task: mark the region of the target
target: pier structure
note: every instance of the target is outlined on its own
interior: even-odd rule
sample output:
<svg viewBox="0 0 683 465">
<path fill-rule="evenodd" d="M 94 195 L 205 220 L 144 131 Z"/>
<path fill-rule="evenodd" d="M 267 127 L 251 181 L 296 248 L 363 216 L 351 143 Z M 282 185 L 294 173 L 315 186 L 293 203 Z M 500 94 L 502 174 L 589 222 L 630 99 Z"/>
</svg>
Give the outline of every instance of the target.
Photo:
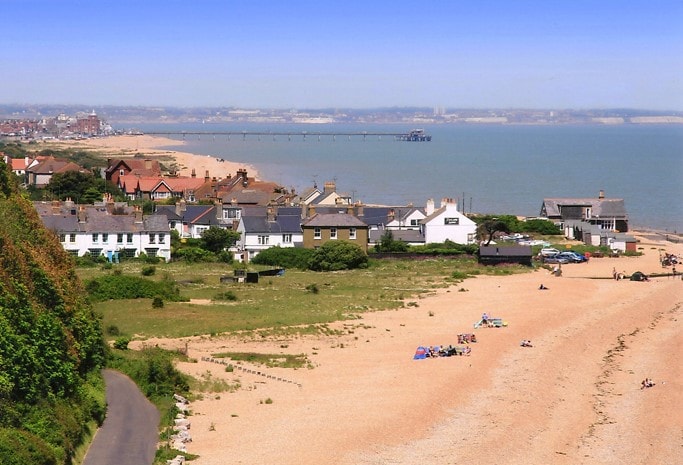
<svg viewBox="0 0 683 465">
<path fill-rule="evenodd" d="M 249 137 L 257 137 L 259 141 L 263 137 L 272 137 L 274 141 L 278 137 L 286 137 L 290 140 L 294 137 L 301 137 L 304 141 L 311 137 L 316 138 L 320 141 L 323 137 L 330 138 L 335 142 L 337 137 L 346 137 L 350 140 L 353 137 L 361 137 L 365 140 L 368 137 L 376 137 L 380 140 L 384 137 L 390 137 L 397 141 L 415 141 L 420 142 L 431 141 L 431 135 L 426 134 L 421 130 L 413 130 L 407 133 L 362 131 L 358 132 L 316 131 L 269 131 L 265 132 L 259 131 L 155 131 L 140 133 L 136 134 L 155 135 L 162 136 L 181 135 L 184 141 L 189 136 L 196 136 L 199 138 L 206 136 L 226 136 L 229 140 L 234 136 L 240 137 L 245 140 Z"/>
</svg>

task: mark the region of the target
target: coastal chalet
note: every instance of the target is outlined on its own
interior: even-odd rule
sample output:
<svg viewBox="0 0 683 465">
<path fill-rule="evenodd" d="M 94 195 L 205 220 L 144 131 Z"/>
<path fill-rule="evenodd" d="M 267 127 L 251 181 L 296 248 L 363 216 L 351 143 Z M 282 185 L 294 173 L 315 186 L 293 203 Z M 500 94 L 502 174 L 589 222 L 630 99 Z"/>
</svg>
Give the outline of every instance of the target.
<svg viewBox="0 0 683 465">
<path fill-rule="evenodd" d="M 623 199 L 611 199 L 605 198 L 604 191 L 600 190 L 597 198 L 547 198 L 543 200 L 540 216 L 548 219 L 563 227 L 568 222 L 582 222 L 596 226 L 600 229 L 621 232 L 628 232 L 628 217 Z"/>
<path fill-rule="evenodd" d="M 160 215 L 144 215 L 138 207 L 130 207 L 123 203 L 118 203 L 108 200 L 96 205 L 78 205 L 71 201 L 34 202 L 34 206 L 46 228 L 53 231 L 66 251 L 72 255 L 81 257 L 88 255 L 94 258 L 104 256 L 111 260 L 115 257 L 137 257 L 142 254 L 167 260 L 171 259 L 170 234 L 166 218 Z"/>
</svg>

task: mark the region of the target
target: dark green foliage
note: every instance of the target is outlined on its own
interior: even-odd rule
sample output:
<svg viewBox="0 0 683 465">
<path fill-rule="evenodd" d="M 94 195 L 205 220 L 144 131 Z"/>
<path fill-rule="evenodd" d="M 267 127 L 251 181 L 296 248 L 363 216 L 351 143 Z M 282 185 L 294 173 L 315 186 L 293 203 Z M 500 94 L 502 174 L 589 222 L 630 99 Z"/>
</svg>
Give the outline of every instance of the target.
<svg viewBox="0 0 683 465">
<path fill-rule="evenodd" d="M 286 268 L 299 269 L 303 270 L 308 269 L 308 263 L 313 254 L 314 249 L 294 248 L 295 247 L 282 248 L 278 246 L 261 251 L 257 256 L 253 258 L 251 262 L 255 264 L 266 265 Z"/>
<path fill-rule="evenodd" d="M 144 276 L 150 276 L 154 275 L 156 271 L 156 267 L 154 266 L 146 266 L 141 269 L 141 274 Z"/>
<path fill-rule="evenodd" d="M 115 349 L 120 350 L 127 350 L 128 348 L 128 344 L 130 343 L 130 339 L 126 337 L 119 337 L 114 341 L 113 346 Z"/>
<path fill-rule="evenodd" d="M 98 375 L 104 361 L 104 347 L 99 318 L 88 304 L 84 290 L 74 271 L 72 258 L 65 253 L 54 234 L 45 229 L 32 205 L 18 194 L 13 180 L 0 175 L 0 231 L 0 455 L 3 464 L 69 464 L 74 450 L 82 439 L 87 424 L 93 420 L 101 422 L 104 410 L 103 402 L 95 401 L 91 391 L 104 389 L 103 385 L 93 388 L 88 380 Z"/>
<path fill-rule="evenodd" d="M 236 301 L 237 297 L 234 292 L 230 291 L 225 291 L 227 292 L 220 293 L 215 295 L 212 300 L 217 301 Z"/>
<path fill-rule="evenodd" d="M 540 219 L 535 219 L 524 221 L 513 215 L 474 215 L 470 217 L 480 228 L 485 223 L 491 224 L 497 222 L 504 223 L 505 227 L 500 230 L 512 233 L 534 233 L 544 235 L 558 235 L 563 233 L 552 221 Z"/>
<path fill-rule="evenodd" d="M 204 249 L 214 253 L 218 253 L 235 244 L 235 242 L 239 239 L 240 235 L 238 232 L 228 229 L 212 226 L 201 234 L 201 247 Z"/>
<path fill-rule="evenodd" d="M 179 288 L 173 280 L 166 278 L 160 281 L 154 281 L 137 276 L 123 275 L 109 275 L 92 279 L 86 282 L 86 288 L 91 298 L 95 301 L 144 298 L 153 298 L 159 296 L 172 301 L 176 301 L 180 300 Z"/>
<path fill-rule="evenodd" d="M 158 296 L 153 298 L 152 305 L 153 308 L 163 308 L 164 306 L 164 302 L 162 298 Z"/>
<path fill-rule="evenodd" d="M 433 255 L 460 255 L 464 254 L 469 255 L 475 254 L 478 249 L 478 246 L 474 244 L 464 245 L 466 244 L 458 244 L 447 239 L 444 243 L 434 243 L 426 244 L 423 246 L 414 246 L 410 248 L 410 253 Z"/>
<path fill-rule="evenodd" d="M 14 428 L 0 428 L 0 455 L 3 465 L 58 465 L 57 458 L 46 442 L 36 435 L 20 429 Z"/>
<path fill-rule="evenodd" d="M 314 284 L 307 285 L 305 289 L 309 292 L 310 292 L 314 294 L 318 294 L 319 293 L 319 289 L 317 285 L 318 284 L 312 283 Z"/>
<path fill-rule="evenodd" d="M 334 271 L 367 267 L 368 257 L 360 247 L 353 243 L 345 241 L 328 241 L 319 248 L 315 249 L 308 263 L 309 269 L 316 271 Z"/>
<path fill-rule="evenodd" d="M 177 260 L 183 260 L 189 263 L 206 262 L 214 262 L 216 258 L 215 254 L 199 247 L 185 247 L 177 249 L 175 253 L 173 258 Z"/>
<path fill-rule="evenodd" d="M 153 398 L 169 397 L 176 393 L 188 392 L 189 387 L 186 377 L 177 371 L 173 366 L 174 353 L 156 347 L 135 351 L 118 352 L 111 354 L 109 366 L 121 371 L 131 377 L 146 395 Z"/>
<path fill-rule="evenodd" d="M 376 252 L 407 252 L 409 248 L 409 245 L 402 241 L 394 239 L 393 234 L 391 230 L 387 230 L 382 236 L 379 243 L 375 247 Z"/>
</svg>

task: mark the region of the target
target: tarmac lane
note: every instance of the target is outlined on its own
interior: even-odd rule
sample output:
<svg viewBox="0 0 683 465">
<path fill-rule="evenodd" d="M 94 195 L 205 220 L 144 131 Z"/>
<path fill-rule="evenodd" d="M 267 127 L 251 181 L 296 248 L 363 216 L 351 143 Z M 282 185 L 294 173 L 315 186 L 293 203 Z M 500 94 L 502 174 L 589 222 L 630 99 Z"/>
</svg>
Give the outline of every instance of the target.
<svg viewBox="0 0 683 465">
<path fill-rule="evenodd" d="M 107 413 L 104 423 L 97 433 L 83 461 L 83 465 L 149 465 L 153 463 L 158 437 L 158 426 L 160 415 L 157 409 L 142 393 L 134 382 L 127 376 L 117 371 L 108 369 L 103 371 L 106 387 Z"/>
</svg>

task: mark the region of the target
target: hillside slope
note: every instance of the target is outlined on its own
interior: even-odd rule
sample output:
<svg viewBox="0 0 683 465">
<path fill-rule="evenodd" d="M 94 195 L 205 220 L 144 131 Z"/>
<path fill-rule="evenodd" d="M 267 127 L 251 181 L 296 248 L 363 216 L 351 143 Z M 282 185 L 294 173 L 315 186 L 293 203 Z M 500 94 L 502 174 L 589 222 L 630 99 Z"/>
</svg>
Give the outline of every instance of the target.
<svg viewBox="0 0 683 465">
<path fill-rule="evenodd" d="M 5 464 L 69 464 L 74 448 L 81 442 L 87 423 L 93 419 L 102 422 L 105 409 L 101 394 L 103 390 L 99 369 L 104 364 L 104 348 L 100 322 L 87 301 L 86 295 L 73 267 L 72 259 L 63 249 L 53 233 L 45 229 L 31 203 L 20 195 L 12 175 L 4 163 L 0 162 L 0 456 Z"/>
</svg>

